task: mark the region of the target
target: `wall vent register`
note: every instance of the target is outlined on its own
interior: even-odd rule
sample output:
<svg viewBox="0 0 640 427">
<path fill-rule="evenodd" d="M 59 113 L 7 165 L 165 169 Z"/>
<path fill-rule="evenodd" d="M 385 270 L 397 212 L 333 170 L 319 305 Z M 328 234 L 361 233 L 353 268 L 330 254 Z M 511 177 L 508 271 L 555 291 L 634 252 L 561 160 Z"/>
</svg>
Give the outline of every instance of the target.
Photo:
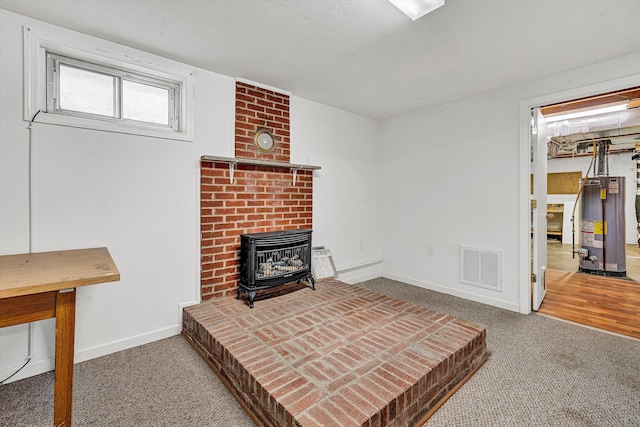
<svg viewBox="0 0 640 427">
<path fill-rule="evenodd" d="M 461 282 L 467 284 L 484 288 L 501 291 L 502 285 L 501 278 L 502 258 L 502 252 L 465 247 L 461 247 Z"/>
</svg>

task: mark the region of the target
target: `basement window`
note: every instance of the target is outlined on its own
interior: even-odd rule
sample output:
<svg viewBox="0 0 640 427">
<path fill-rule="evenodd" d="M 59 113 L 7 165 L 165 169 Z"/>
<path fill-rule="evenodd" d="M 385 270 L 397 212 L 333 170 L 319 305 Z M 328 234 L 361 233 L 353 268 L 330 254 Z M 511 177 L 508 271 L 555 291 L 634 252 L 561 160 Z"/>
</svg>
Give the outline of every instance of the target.
<svg viewBox="0 0 640 427">
<path fill-rule="evenodd" d="M 116 68 L 104 66 L 59 55 L 47 53 L 47 112 L 93 118 L 97 120 L 124 121 L 134 121 L 143 124 L 170 127 L 178 127 L 175 100 L 180 91 L 180 83 L 129 72 Z"/>
<path fill-rule="evenodd" d="M 75 127 L 180 140 L 191 140 L 190 106 L 192 97 L 191 72 L 168 60 L 78 33 L 73 33 L 74 37 L 44 32 L 25 27 L 25 120 Z"/>
</svg>

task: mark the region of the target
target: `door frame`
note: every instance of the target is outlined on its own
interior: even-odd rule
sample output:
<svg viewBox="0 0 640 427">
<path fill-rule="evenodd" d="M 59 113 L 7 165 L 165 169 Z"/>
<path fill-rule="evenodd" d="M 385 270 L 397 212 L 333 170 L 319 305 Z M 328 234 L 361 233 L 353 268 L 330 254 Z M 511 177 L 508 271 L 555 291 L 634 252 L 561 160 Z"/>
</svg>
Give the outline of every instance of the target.
<svg viewBox="0 0 640 427">
<path fill-rule="evenodd" d="M 533 183 L 532 204 L 534 199 L 537 205 L 529 207 L 531 211 L 532 249 L 532 282 L 535 275 L 535 283 L 531 283 L 532 307 L 534 311 L 538 310 L 546 294 L 547 242 L 547 145 L 546 137 L 547 131 L 546 121 L 539 107 L 534 107 L 531 111 L 531 123 L 537 126 L 536 133 L 531 135 L 530 142 L 532 146 L 531 151 L 534 161 L 530 162 L 532 172 L 534 176 Z"/>
<path fill-rule="evenodd" d="M 519 207 L 520 241 L 519 250 L 520 254 L 519 261 L 519 313 L 528 314 L 532 312 L 531 279 L 531 217 L 530 176 L 533 172 L 530 159 L 531 151 L 531 109 L 534 108 L 580 98 L 592 96 L 636 86 L 640 86 L 640 74 L 635 74 L 630 76 L 572 89 L 521 100 L 520 105 L 520 173 L 519 182 L 520 188 Z"/>
</svg>

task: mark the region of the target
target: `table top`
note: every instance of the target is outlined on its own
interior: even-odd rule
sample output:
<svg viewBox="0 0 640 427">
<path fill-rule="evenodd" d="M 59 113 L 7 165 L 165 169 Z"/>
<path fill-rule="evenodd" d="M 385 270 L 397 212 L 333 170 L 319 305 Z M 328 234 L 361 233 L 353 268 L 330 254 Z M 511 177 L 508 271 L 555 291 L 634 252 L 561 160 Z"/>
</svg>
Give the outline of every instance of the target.
<svg viewBox="0 0 640 427">
<path fill-rule="evenodd" d="M 120 280 L 120 274 L 107 249 L 107 248 L 83 249 L 0 256 L 0 299 L 66 289 Z"/>
</svg>

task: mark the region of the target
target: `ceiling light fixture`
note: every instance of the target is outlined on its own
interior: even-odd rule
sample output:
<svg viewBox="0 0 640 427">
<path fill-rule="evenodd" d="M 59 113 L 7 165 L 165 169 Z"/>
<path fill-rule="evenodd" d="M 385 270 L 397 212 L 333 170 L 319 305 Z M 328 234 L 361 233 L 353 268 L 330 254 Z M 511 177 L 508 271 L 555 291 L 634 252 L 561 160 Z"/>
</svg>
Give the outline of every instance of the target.
<svg viewBox="0 0 640 427">
<path fill-rule="evenodd" d="M 402 11 L 406 15 L 414 21 L 428 13 L 444 5 L 445 0 L 389 0 L 392 4 Z"/>
<path fill-rule="evenodd" d="M 601 108 L 581 111 L 570 113 L 562 114 L 554 116 L 545 116 L 545 121 L 548 123 L 590 116 L 620 111 L 626 110 L 628 108 L 628 104 L 626 103 Z"/>
</svg>

